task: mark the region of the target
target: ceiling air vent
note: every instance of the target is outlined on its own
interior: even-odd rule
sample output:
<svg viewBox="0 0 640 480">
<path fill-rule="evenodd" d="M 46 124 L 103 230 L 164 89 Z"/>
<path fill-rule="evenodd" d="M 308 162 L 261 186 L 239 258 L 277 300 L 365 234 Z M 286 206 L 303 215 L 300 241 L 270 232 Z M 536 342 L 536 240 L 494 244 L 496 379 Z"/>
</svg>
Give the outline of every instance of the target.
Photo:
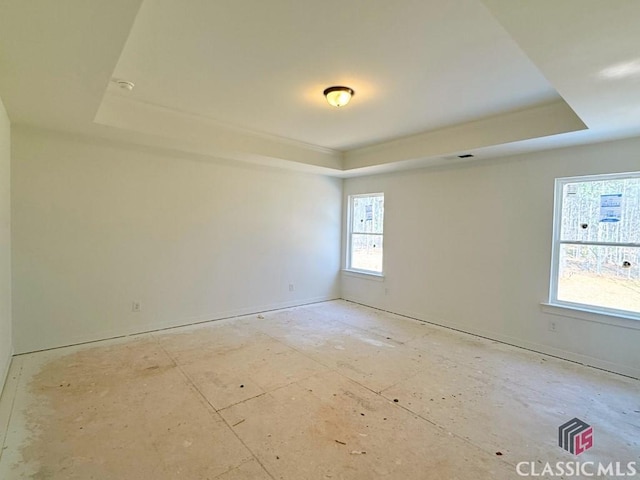
<svg viewBox="0 0 640 480">
<path fill-rule="evenodd" d="M 463 159 L 475 157 L 474 156 L 473 154 L 461 154 L 463 155 L 459 155 L 458 158 Z"/>
</svg>

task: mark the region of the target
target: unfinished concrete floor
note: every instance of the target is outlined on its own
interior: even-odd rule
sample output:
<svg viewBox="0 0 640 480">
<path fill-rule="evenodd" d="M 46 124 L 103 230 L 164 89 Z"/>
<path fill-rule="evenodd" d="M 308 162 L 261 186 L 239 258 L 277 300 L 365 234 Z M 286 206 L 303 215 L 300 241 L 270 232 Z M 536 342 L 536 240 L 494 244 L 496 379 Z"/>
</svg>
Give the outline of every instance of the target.
<svg viewBox="0 0 640 480">
<path fill-rule="evenodd" d="M 501 479 L 518 478 L 515 467 L 518 462 L 576 461 L 576 457 L 557 447 L 557 427 L 575 416 L 594 426 L 595 446 L 578 457 L 580 461 L 640 461 L 640 382 L 494 342 L 342 301 L 335 301 L 216 322 L 121 339 L 15 357 L 0 405 L 0 428 L 4 431 L 0 479 L 240 479 Z"/>
</svg>

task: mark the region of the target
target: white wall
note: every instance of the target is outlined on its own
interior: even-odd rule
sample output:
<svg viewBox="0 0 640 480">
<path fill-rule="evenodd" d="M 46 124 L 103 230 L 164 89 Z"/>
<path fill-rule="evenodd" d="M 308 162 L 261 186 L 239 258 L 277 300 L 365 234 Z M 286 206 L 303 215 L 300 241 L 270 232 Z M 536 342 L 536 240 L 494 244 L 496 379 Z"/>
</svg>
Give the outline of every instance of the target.
<svg viewBox="0 0 640 480">
<path fill-rule="evenodd" d="M 10 201 L 10 122 L 1 99 L 0 100 L 0 393 L 5 381 L 13 351 L 12 343 L 11 294 L 11 224 Z"/>
<path fill-rule="evenodd" d="M 542 311 L 541 302 L 548 300 L 553 209 L 554 177 L 640 170 L 640 138 L 622 141 L 543 152 L 496 160 L 484 160 L 449 168 L 426 169 L 350 179 L 344 183 L 344 195 L 381 191 L 385 193 L 385 282 L 380 282 L 344 275 L 342 281 L 343 298 L 456 328 L 510 343 L 634 376 L 640 378 L 640 321 L 617 321 L 615 326 L 571 317 L 551 315 Z M 549 319 L 557 320 L 557 333 L 549 332 Z"/>
<path fill-rule="evenodd" d="M 12 169 L 13 234 L 13 307 L 16 352 L 23 352 L 164 327 L 339 297 L 339 281 L 342 180 L 226 161 L 217 161 L 149 150 L 14 126 Z M 141 301 L 142 312 L 132 313 L 132 301 Z"/>
</svg>

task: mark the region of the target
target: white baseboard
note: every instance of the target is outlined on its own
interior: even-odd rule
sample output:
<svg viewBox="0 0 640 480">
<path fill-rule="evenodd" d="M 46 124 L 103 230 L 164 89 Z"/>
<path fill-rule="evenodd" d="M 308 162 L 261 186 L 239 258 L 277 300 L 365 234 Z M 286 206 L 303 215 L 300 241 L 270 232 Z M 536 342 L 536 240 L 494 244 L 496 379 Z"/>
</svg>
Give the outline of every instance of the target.
<svg viewBox="0 0 640 480">
<path fill-rule="evenodd" d="M 167 321 L 152 322 L 127 328 L 112 329 L 78 335 L 61 341 L 54 341 L 50 344 L 30 345 L 19 348 L 16 354 L 23 354 L 99 341 L 153 332 L 167 329 L 220 320 L 241 316 L 256 314 L 282 309 L 339 299 L 339 296 L 322 296 L 310 298 L 243 308 L 189 317 L 185 317 Z"/>
<path fill-rule="evenodd" d="M 0 397 L 1 397 L 8 375 L 12 360 L 14 352 L 13 351 L 13 347 L 11 347 L 9 351 L 8 357 L 4 359 L 4 363 L 0 365 Z"/>
<path fill-rule="evenodd" d="M 483 330 L 448 322 L 437 318 L 433 318 L 413 312 L 408 312 L 392 311 L 371 305 L 357 299 L 353 298 L 345 300 L 392 313 L 469 334 L 485 338 L 539 353 L 559 358 L 591 367 L 626 376 L 636 379 L 640 379 L 640 368 L 615 363 L 589 356 L 545 345 L 526 341 L 521 339 Z"/>
</svg>

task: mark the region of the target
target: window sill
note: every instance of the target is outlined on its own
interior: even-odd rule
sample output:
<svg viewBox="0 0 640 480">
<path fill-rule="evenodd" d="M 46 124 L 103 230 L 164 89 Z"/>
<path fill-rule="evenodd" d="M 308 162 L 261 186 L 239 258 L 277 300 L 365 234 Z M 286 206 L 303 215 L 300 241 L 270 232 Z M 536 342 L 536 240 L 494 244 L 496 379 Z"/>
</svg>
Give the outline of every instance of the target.
<svg viewBox="0 0 640 480">
<path fill-rule="evenodd" d="M 347 269 L 343 269 L 341 274 L 348 276 L 365 279 L 374 281 L 378 281 L 383 282 L 384 280 L 384 275 L 382 274 L 371 272 L 356 270 Z"/>
<path fill-rule="evenodd" d="M 542 303 L 541 308 L 544 313 L 560 316 L 574 318 L 587 321 L 637 330 L 640 330 L 640 317 L 628 316 L 611 312 L 607 313 L 596 310 L 588 309 L 590 308 L 563 304 L 547 303 Z"/>
</svg>

